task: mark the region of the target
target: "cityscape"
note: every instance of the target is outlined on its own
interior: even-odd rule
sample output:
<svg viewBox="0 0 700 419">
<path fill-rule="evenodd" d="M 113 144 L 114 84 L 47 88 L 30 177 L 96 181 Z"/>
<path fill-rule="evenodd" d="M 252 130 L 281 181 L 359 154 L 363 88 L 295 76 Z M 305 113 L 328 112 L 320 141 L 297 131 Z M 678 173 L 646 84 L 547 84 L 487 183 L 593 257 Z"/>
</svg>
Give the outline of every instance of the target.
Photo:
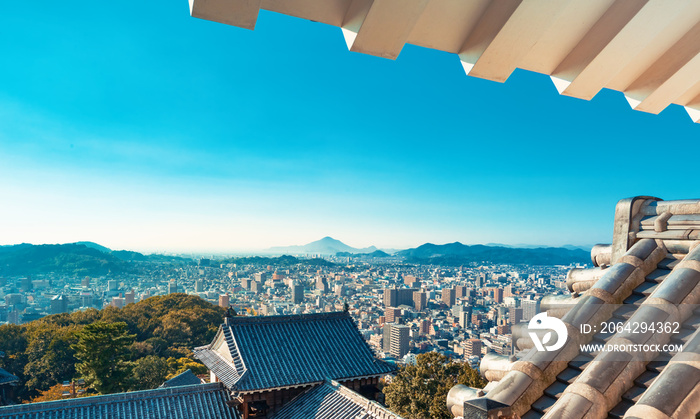
<svg viewBox="0 0 700 419">
<path fill-rule="evenodd" d="M 356 256 L 305 256 L 292 265 L 283 258 L 265 258 L 263 263 L 252 263 L 251 257 L 228 260 L 205 258 L 143 263 L 138 274 L 81 277 L 46 274 L 30 276 L 3 276 L 0 280 L 0 295 L 5 301 L 0 306 L 0 322 L 18 324 L 29 322 L 47 315 L 110 306 L 118 308 L 155 296 L 177 293 L 191 294 L 225 308 L 231 307 L 241 315 L 283 315 L 341 311 L 347 307 L 364 338 L 381 357 L 400 364 L 412 361 L 416 354 L 435 351 L 469 362 L 476 368 L 483 355 L 488 352 L 512 356 L 511 325 L 530 320 L 539 310 L 539 303 L 544 295 L 566 294 L 566 275 L 574 266 L 537 266 L 482 264 L 472 263 L 466 266 L 452 267 L 406 264 L 398 257 L 369 257 L 365 254 Z"/>
</svg>

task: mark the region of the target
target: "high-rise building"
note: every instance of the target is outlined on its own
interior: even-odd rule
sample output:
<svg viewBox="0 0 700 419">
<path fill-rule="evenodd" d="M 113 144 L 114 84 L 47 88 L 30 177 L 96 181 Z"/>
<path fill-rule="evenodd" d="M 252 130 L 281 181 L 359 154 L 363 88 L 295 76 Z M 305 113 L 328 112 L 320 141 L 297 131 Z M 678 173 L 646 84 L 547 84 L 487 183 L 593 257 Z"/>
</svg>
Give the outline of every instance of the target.
<svg viewBox="0 0 700 419">
<path fill-rule="evenodd" d="M 405 275 L 404 278 L 404 284 L 410 287 L 413 287 L 414 284 L 417 280 L 415 276 L 413 275 Z"/>
<path fill-rule="evenodd" d="M 118 289 L 118 282 L 115 280 L 108 280 L 107 285 L 107 291 L 117 291 Z"/>
<path fill-rule="evenodd" d="M 509 320 L 511 325 L 514 325 L 519 323 L 523 318 L 523 309 L 520 307 L 511 306 L 509 309 Z"/>
<path fill-rule="evenodd" d="M 90 285 L 90 281 L 91 281 L 90 277 L 84 277 L 81 281 L 81 286 L 84 287 L 89 287 Z"/>
<path fill-rule="evenodd" d="M 325 276 L 319 276 L 318 278 L 317 276 L 315 283 L 316 289 L 322 293 L 327 293 L 329 290 L 329 286 L 327 280 Z"/>
<path fill-rule="evenodd" d="M 292 295 L 292 299 L 294 304 L 300 304 L 303 302 L 304 298 L 304 286 L 301 284 L 297 283 L 293 283 L 291 287 Z"/>
<path fill-rule="evenodd" d="M 385 310 L 385 321 L 388 323 L 392 323 L 397 322 L 400 317 L 401 317 L 401 309 L 398 308 L 388 307 Z"/>
<path fill-rule="evenodd" d="M 199 293 L 204 292 L 204 284 L 202 279 L 197 279 L 195 282 L 195 292 Z"/>
<path fill-rule="evenodd" d="M 394 288 L 386 288 L 388 289 L 384 289 L 383 299 L 383 303 L 385 307 L 394 307 L 398 306 L 398 289 Z"/>
<path fill-rule="evenodd" d="M 54 296 L 50 302 L 50 308 L 51 314 L 55 314 L 64 313 L 68 311 L 68 297 L 64 295 L 59 294 L 59 295 Z"/>
<path fill-rule="evenodd" d="M 427 335 L 430 333 L 431 321 L 428 319 L 424 319 L 420 321 L 419 326 L 419 333 L 422 335 Z"/>
<path fill-rule="evenodd" d="M 401 305 L 405 305 L 412 306 L 414 305 L 413 297 L 413 293 L 419 289 L 413 288 L 388 288 L 384 290 L 383 302 L 385 307 L 397 307 Z"/>
<path fill-rule="evenodd" d="M 33 286 L 32 281 L 30 276 L 29 276 L 22 278 L 20 281 L 20 290 L 26 292 L 32 289 Z"/>
<path fill-rule="evenodd" d="M 168 294 L 178 293 L 178 287 L 176 282 L 174 281 L 170 281 L 168 284 Z"/>
<path fill-rule="evenodd" d="M 421 291 L 414 291 L 413 293 L 413 297 L 414 307 L 416 311 L 422 311 L 426 309 L 427 307 L 427 295 L 425 292 Z"/>
<path fill-rule="evenodd" d="M 494 297 L 494 301 L 499 304 L 503 302 L 503 289 L 499 288 L 494 288 L 494 293 L 493 291 Z"/>
<path fill-rule="evenodd" d="M 241 281 L 241 287 L 248 290 L 251 288 L 251 284 L 252 280 L 249 278 L 242 278 Z"/>
<path fill-rule="evenodd" d="M 113 297 L 111 302 L 110 305 L 114 307 L 119 309 L 123 308 L 124 304 L 124 298 L 120 297 Z"/>
<path fill-rule="evenodd" d="M 251 281 L 250 286 L 250 290 L 255 293 L 260 293 L 262 290 L 262 283 L 256 280 L 255 281 Z"/>
<path fill-rule="evenodd" d="M 532 319 L 539 311 L 539 301 L 531 299 L 521 299 L 521 304 L 523 312 L 523 320 L 528 321 Z"/>
<path fill-rule="evenodd" d="M 462 298 L 466 297 L 466 293 L 467 287 L 463 285 L 457 285 L 455 288 L 455 297 L 458 298 Z"/>
<path fill-rule="evenodd" d="M 464 355 L 465 357 L 476 356 L 481 356 L 482 344 L 481 340 L 477 339 L 469 339 L 465 341 L 465 348 Z"/>
<path fill-rule="evenodd" d="M 461 327 L 463 328 L 467 328 L 469 327 L 471 323 L 472 313 L 472 307 L 470 306 L 464 306 L 459 316 L 459 322 Z"/>
<path fill-rule="evenodd" d="M 475 280 L 476 286 L 478 288 L 480 288 L 484 286 L 485 280 L 485 274 L 481 273 L 479 274 L 478 274 Z"/>
<path fill-rule="evenodd" d="M 384 352 L 388 352 L 396 358 L 401 358 L 409 351 L 409 343 L 410 327 L 405 325 L 401 325 L 393 323 L 388 323 L 384 325 L 383 334 L 383 346 Z"/>
<path fill-rule="evenodd" d="M 228 308 L 230 305 L 229 299 L 229 295 L 227 294 L 223 294 L 219 296 L 219 298 L 218 305 L 223 308 Z"/>
<path fill-rule="evenodd" d="M 135 293 L 133 289 L 124 294 L 125 304 L 126 305 L 135 303 Z"/>
<path fill-rule="evenodd" d="M 444 288 L 442 291 L 442 302 L 448 306 L 449 307 L 451 307 L 455 305 L 456 298 L 455 297 L 455 289 L 453 288 Z"/>
</svg>

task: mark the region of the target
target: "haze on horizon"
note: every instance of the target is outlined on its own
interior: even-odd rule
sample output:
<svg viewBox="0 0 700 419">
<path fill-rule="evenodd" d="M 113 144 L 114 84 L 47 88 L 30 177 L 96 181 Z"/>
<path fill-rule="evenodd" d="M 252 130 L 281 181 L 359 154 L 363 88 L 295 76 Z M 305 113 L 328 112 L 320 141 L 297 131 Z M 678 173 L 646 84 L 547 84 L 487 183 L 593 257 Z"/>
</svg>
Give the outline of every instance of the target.
<svg viewBox="0 0 700 419">
<path fill-rule="evenodd" d="M 47 1 L 8 3 L 0 19 L 4 64 L 0 68 L 0 244 L 92 241 L 111 248 L 153 252 L 232 252 L 304 244 L 329 235 L 354 247 L 409 248 L 428 242 L 582 245 L 611 241 L 615 203 L 621 198 L 650 194 L 665 199 L 698 198 L 693 164 L 673 165 L 669 173 L 651 167 L 669 144 L 693 156 L 700 147 L 700 128 L 675 104 L 658 116 L 632 111 L 621 94 L 603 90 L 590 102 L 559 96 L 547 77 L 517 70 L 504 85 L 465 76 L 456 56 L 408 45 L 396 62 L 349 52 L 338 28 L 262 11 L 254 32 L 190 18 L 186 1 L 121 2 L 114 4 L 79 0 L 70 7 Z"/>
</svg>

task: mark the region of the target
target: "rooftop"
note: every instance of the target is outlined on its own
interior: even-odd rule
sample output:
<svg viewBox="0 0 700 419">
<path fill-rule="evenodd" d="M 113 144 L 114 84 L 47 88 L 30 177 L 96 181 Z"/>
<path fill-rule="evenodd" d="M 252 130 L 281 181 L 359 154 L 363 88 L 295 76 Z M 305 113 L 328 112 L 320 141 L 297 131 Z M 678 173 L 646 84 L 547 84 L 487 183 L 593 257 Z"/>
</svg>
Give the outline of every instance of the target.
<svg viewBox="0 0 700 419">
<path fill-rule="evenodd" d="M 351 316 L 345 312 L 283 316 L 237 316 L 227 318 L 211 344 L 194 350 L 195 357 L 199 359 L 230 389 L 244 392 L 317 383 L 327 379 L 342 380 L 383 375 L 395 371 L 395 367 L 375 358 L 374 354 L 360 334 Z"/>
<path fill-rule="evenodd" d="M 269 419 L 339 419 L 343 418 L 354 419 L 402 419 L 401 417 L 393 413 L 379 404 L 366 398 L 334 381 L 324 381 L 323 383 L 308 390 L 297 397 Z"/>
<path fill-rule="evenodd" d="M 538 349 L 529 325 L 521 324 L 523 331 L 514 330 L 514 342 L 525 354 L 517 361 L 491 356 L 482 360 L 481 371 L 490 381 L 484 397 L 462 386 L 453 387 L 448 398 L 448 406 L 455 416 L 468 417 L 473 409 L 492 410 L 485 401 L 498 402 L 494 410 L 509 411 L 524 419 L 551 418 L 694 418 L 700 411 L 699 379 L 700 373 L 700 240 L 700 200 L 664 201 L 650 197 L 637 197 L 620 201 L 616 208 L 613 245 L 594 247 L 592 257 L 596 268 L 587 270 L 575 269 L 571 271 L 567 282 L 572 294 L 568 299 L 558 299 L 557 304 L 547 305 L 543 299 L 541 311 L 560 320 L 566 330 L 563 346 L 553 349 Z M 600 348 L 589 351 L 581 350 L 587 344 L 599 344 Z M 604 323 L 615 327 L 584 329 L 582 325 L 598 326 Z M 667 346 L 683 347 L 680 351 Z"/>
<path fill-rule="evenodd" d="M 33 403 L 4 407 L 0 407 L 0 419 L 51 419 L 68 418 L 111 419 L 115 418 L 124 419 L 235 419 L 239 417 L 236 410 L 228 407 L 229 394 L 221 384 L 213 383 L 133 392 L 38 403 Z"/>
</svg>

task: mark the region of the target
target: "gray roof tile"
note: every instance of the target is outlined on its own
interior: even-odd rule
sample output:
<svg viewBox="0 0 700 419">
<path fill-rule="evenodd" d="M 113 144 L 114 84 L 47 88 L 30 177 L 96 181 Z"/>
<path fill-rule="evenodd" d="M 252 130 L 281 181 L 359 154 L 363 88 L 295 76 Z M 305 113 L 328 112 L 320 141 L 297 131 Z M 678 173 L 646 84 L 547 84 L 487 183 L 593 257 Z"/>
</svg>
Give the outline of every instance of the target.
<svg viewBox="0 0 700 419">
<path fill-rule="evenodd" d="M 218 332 L 225 336 L 233 363 L 223 358 L 208 345 L 194 349 L 196 359 L 200 359 L 227 387 L 240 391 L 250 391 L 320 382 L 327 378 L 338 380 L 381 375 L 395 371 L 396 367 L 377 359 L 359 332 L 356 325 L 347 312 L 283 316 L 230 317 Z"/>
<path fill-rule="evenodd" d="M 228 407 L 226 403 L 229 399 L 229 394 L 220 383 L 212 383 L 159 389 L 56 401 L 0 407 L 0 419 L 169 419 L 239 419 L 237 410 Z"/>
<path fill-rule="evenodd" d="M 278 412 L 271 417 L 271 419 L 400 419 L 402 418 L 377 403 L 369 400 L 334 381 L 326 381 L 303 393 L 287 404 Z"/>
<path fill-rule="evenodd" d="M 177 387 L 181 386 L 202 384 L 202 380 L 197 377 L 190 369 L 170 379 L 165 382 L 160 386 L 161 388 L 170 387 Z"/>
</svg>

